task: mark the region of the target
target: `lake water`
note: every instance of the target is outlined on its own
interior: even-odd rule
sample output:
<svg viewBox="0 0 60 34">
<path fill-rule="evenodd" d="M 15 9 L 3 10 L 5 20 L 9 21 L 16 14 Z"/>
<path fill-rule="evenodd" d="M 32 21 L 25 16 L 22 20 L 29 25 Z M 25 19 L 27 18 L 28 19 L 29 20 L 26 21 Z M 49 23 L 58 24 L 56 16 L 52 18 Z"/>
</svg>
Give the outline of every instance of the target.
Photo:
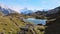
<svg viewBox="0 0 60 34">
<path fill-rule="evenodd" d="M 27 19 L 26 20 L 26 21 L 31 22 L 35 24 L 40 24 L 45 25 L 46 23 L 46 19 L 37 19 L 33 18 L 29 18 Z"/>
</svg>

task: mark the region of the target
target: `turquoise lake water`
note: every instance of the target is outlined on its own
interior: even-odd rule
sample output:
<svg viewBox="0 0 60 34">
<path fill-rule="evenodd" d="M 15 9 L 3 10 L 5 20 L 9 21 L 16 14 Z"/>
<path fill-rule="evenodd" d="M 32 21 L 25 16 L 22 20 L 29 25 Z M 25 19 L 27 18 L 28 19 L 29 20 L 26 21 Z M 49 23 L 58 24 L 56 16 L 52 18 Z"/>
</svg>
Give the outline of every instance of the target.
<svg viewBox="0 0 60 34">
<path fill-rule="evenodd" d="M 37 19 L 33 18 L 29 18 L 27 19 L 26 20 L 26 21 L 31 22 L 35 24 L 40 24 L 45 25 L 46 23 L 46 19 Z"/>
</svg>

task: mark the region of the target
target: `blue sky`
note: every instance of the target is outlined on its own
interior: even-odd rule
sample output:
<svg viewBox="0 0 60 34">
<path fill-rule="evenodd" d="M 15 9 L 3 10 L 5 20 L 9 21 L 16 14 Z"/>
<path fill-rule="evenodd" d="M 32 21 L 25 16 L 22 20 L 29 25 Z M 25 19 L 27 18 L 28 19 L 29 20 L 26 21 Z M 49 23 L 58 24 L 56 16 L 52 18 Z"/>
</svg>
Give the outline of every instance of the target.
<svg viewBox="0 0 60 34">
<path fill-rule="evenodd" d="M 37 9 L 36 10 L 48 9 L 52 9 L 56 7 L 60 6 L 60 0 L 0 0 L 0 4 L 3 4 L 9 7 L 10 8 L 15 10 L 18 11 L 21 9 L 26 8 L 33 10 Z"/>
</svg>

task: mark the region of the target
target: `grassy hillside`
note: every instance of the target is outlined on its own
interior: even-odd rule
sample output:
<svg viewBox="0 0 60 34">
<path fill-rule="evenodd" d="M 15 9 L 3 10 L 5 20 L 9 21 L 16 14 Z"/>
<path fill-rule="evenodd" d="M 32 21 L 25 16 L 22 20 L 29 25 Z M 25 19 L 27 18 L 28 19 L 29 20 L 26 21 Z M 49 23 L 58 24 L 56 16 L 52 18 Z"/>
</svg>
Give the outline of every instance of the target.
<svg viewBox="0 0 60 34">
<path fill-rule="evenodd" d="M 21 32 L 24 33 L 25 31 L 23 31 L 24 29 L 26 29 L 29 31 L 26 31 L 27 33 L 25 34 L 31 34 L 34 33 L 39 34 L 43 33 L 41 34 L 45 33 L 42 31 L 41 33 L 40 29 L 41 31 L 41 26 L 34 26 L 33 23 L 24 22 L 23 19 L 23 18 L 27 18 L 31 16 L 26 16 L 21 14 L 15 13 L 10 14 L 8 15 L 4 15 L 1 11 L 0 13 L 0 34 L 17 34 Z M 43 28 L 42 26 L 43 30 L 45 29 L 44 25 Z M 22 29 L 21 31 L 21 27 L 22 27 L 23 30 Z M 27 29 L 26 26 L 27 27 L 29 28 Z M 24 26 L 25 28 L 23 28 Z M 27 24 L 28 24 L 29 25 L 27 25 Z"/>
<path fill-rule="evenodd" d="M 20 29 L 19 27 L 22 26 L 26 25 L 25 24 L 20 18 L 19 20 L 18 14 L 16 15 L 15 13 L 15 15 L 3 16 L 3 14 L 4 13 L 0 12 L 0 33 L 4 33 L 8 34 L 12 33 L 16 33 L 21 30 Z"/>
</svg>

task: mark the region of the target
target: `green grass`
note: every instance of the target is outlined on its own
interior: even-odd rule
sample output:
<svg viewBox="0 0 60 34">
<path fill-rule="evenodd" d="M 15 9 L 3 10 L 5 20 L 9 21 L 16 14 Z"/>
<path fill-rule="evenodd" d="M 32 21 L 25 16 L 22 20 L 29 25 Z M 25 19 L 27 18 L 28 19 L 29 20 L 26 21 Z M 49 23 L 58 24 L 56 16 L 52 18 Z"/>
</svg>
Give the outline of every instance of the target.
<svg viewBox="0 0 60 34">
<path fill-rule="evenodd" d="M 15 32 L 19 30 L 19 28 L 7 17 L 0 17 L 0 32 L 1 30 L 5 32 L 11 32 L 9 31 L 13 32 L 14 31 Z"/>
<path fill-rule="evenodd" d="M 11 33 L 14 33 L 14 34 L 17 33 L 17 31 L 20 31 L 20 28 L 19 27 L 17 27 L 17 25 L 19 26 L 24 26 L 26 24 L 16 17 L 20 17 L 18 15 L 14 15 L 12 19 L 13 19 L 13 21 L 12 20 L 10 20 L 10 17 L 12 17 L 12 15 L 9 16 L 2 16 L 2 13 L 0 13 L 0 33 L 2 33 L 2 32 L 6 34 L 10 33 L 11 34 Z M 17 25 L 15 23 L 17 23 Z M 13 22 L 13 21 L 15 21 Z M 14 22 L 16 22 L 14 23 Z"/>
</svg>

